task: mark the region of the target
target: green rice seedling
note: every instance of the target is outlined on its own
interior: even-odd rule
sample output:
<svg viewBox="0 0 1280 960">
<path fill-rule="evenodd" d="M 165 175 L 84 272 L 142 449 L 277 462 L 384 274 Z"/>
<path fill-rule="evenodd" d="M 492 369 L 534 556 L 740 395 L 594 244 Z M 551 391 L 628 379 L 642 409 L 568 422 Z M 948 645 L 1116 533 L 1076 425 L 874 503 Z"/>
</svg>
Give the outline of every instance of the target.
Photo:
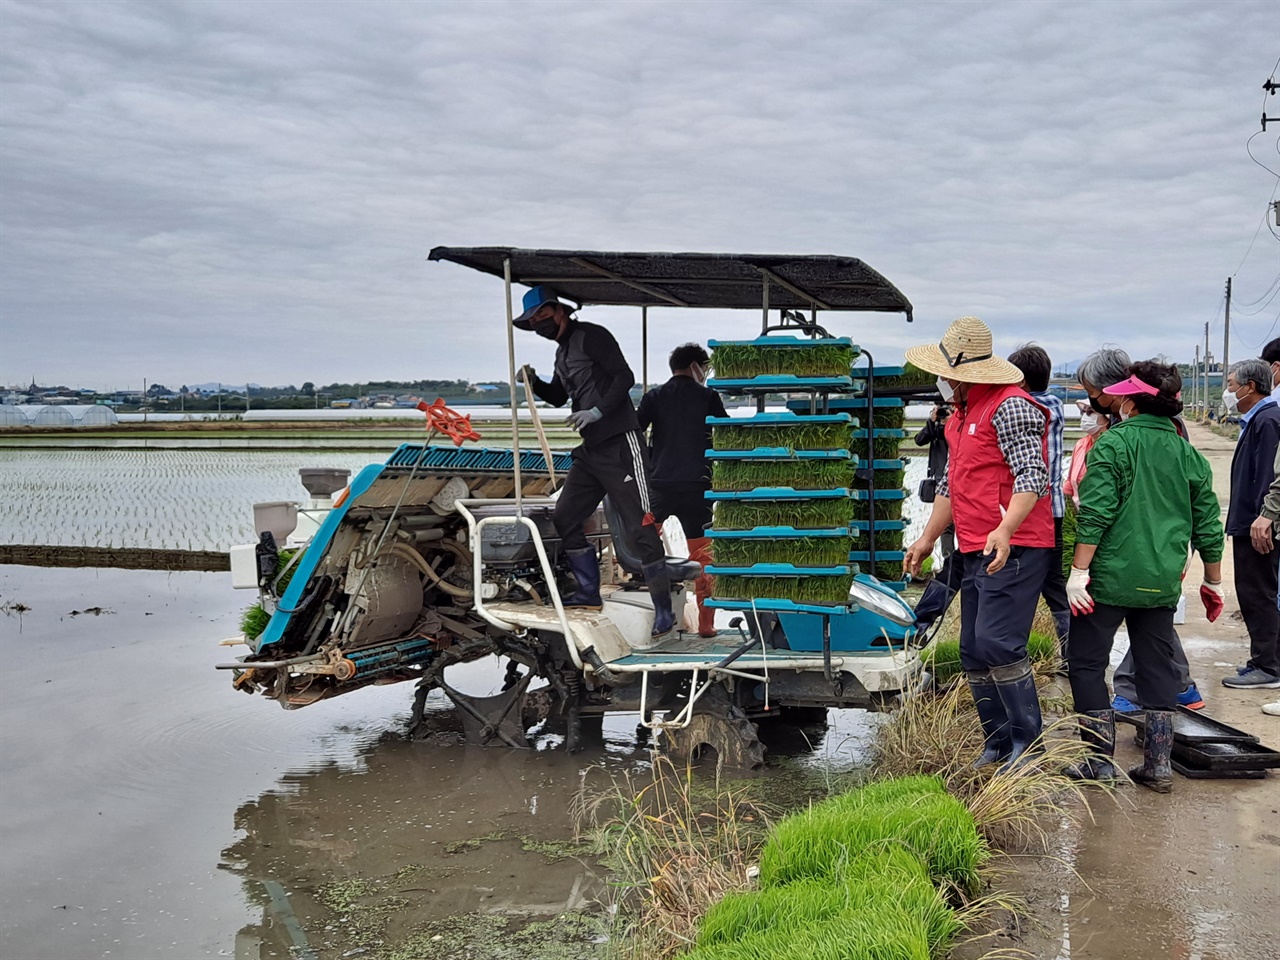
<svg viewBox="0 0 1280 960">
<path fill-rule="evenodd" d="M 742 424 L 718 425 L 712 427 L 712 447 L 717 450 L 751 450 L 760 447 L 781 447 L 791 450 L 822 450 L 849 449 L 854 442 L 852 438 L 852 425 L 848 423 L 799 423 L 794 424 L 776 423 L 753 425 Z"/>
<path fill-rule="evenodd" d="M 715 577 L 715 597 L 723 599 L 781 599 L 801 603 L 847 603 L 852 575 L 786 577 L 782 576 L 745 576 L 720 574 Z"/>
<path fill-rule="evenodd" d="M 852 516 L 854 520 L 868 521 L 871 511 L 871 503 L 875 503 L 875 519 L 880 520 L 901 520 L 904 502 L 904 498 L 890 499 L 877 499 L 873 501 L 863 499 L 853 500 Z"/>
<path fill-rule="evenodd" d="M 883 470 L 874 470 L 875 489 L 879 490 L 894 489 L 902 489 L 905 476 L 905 469 Z M 866 478 L 860 476 L 855 479 L 853 489 L 868 489 L 870 485 Z"/>
<path fill-rule="evenodd" d="M 924 658 L 934 676 L 936 684 L 944 684 L 965 671 L 961 668 L 959 639 L 955 637 L 939 637 L 924 652 Z M 1058 659 L 1057 640 L 1051 635 L 1034 631 L 1028 637 L 1027 654 L 1034 664 L 1050 664 Z"/>
<path fill-rule="evenodd" d="M 791 930 L 808 927 L 836 916 L 848 908 L 849 896 L 844 886 L 832 883 L 825 879 L 805 879 L 792 884 L 765 889 L 732 893 L 710 908 L 700 924 L 697 942 L 700 947 L 733 942 L 750 935 L 777 929 Z"/>
<path fill-rule="evenodd" d="M 936 381 L 936 375 L 922 369 L 908 362 L 903 365 L 904 369 L 904 374 L 888 377 L 877 377 L 874 382 L 877 388 L 883 387 L 890 388 L 913 386 L 927 386 L 934 385 Z"/>
<path fill-rule="evenodd" d="M 760 881 L 763 888 L 804 879 L 838 876 L 844 862 L 865 851 L 879 850 L 900 846 L 917 854 L 927 863 L 931 875 L 947 881 L 966 891 L 977 887 L 979 869 L 989 854 L 974 826 L 974 819 L 962 802 L 947 794 L 926 793 L 896 802 L 863 802 L 853 793 L 840 796 L 779 821 L 761 855 Z"/>
<path fill-rule="evenodd" d="M 930 960 L 928 932 L 923 921 L 891 903 L 874 913 L 850 911 L 812 927 L 785 931 L 770 931 L 750 936 L 735 943 L 696 948 L 681 956 L 686 960 Z"/>
<path fill-rule="evenodd" d="M 903 440 L 896 437 L 875 437 L 873 441 L 873 451 L 875 459 L 898 459 Z M 865 456 L 866 444 L 866 438 L 853 439 L 851 451 L 860 456 Z"/>
<path fill-rule="evenodd" d="M 799 490 L 827 490 L 849 487 L 855 480 L 855 463 L 849 460 L 725 460 L 712 463 L 712 489 L 718 491 L 745 491 L 763 487 L 789 487 Z"/>
<path fill-rule="evenodd" d="M 717 538 L 713 540 L 713 552 L 715 563 L 721 566 L 748 566 L 759 563 L 790 563 L 800 566 L 834 566 L 846 564 L 854 543 L 853 538 L 837 537 L 804 537 L 800 538 L 745 539 L 733 538 Z"/>
<path fill-rule="evenodd" d="M 901 428 L 905 420 L 905 406 L 897 406 L 893 407 L 876 407 L 872 416 L 874 428 Z"/>
<path fill-rule="evenodd" d="M 879 551 L 902 550 L 905 538 L 905 530 L 888 530 L 877 527 L 875 531 L 875 549 Z M 862 549 L 867 549 L 868 539 L 869 534 L 864 537 Z"/>
<path fill-rule="evenodd" d="M 266 629 L 272 616 L 267 613 L 261 604 L 256 604 L 245 609 L 241 616 L 240 625 L 241 631 L 247 639 L 252 640 L 260 636 Z"/>
<path fill-rule="evenodd" d="M 779 346 L 759 344 L 727 344 L 712 349 L 711 361 L 717 379 L 744 379 L 773 375 L 790 375 L 800 377 L 849 376 L 851 366 L 859 354 L 852 346 L 828 345 Z"/>
<path fill-rule="evenodd" d="M 1076 508 L 1071 497 L 1066 497 L 1062 528 L 1063 547 L 1062 552 L 1062 568 L 1064 578 L 1069 578 L 1073 562 L 1077 536 L 1078 517 Z"/>
<path fill-rule="evenodd" d="M 869 572 L 879 580 L 887 582 L 898 582 L 904 579 L 902 560 L 881 560 L 875 562 L 871 569 L 863 572 Z"/>
<path fill-rule="evenodd" d="M 842 497 L 825 499 L 757 501 L 738 500 L 717 502 L 714 513 L 714 528 L 726 530 L 748 530 L 760 526 L 789 526 L 799 529 L 829 529 L 846 526 L 853 517 L 856 507 L 855 501 Z"/>
</svg>

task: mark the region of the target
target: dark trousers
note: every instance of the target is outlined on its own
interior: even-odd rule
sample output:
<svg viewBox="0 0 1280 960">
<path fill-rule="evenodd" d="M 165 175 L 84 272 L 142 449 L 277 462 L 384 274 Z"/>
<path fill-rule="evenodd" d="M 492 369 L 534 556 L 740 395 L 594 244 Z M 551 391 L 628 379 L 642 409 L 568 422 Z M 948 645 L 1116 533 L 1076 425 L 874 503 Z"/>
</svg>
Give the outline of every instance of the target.
<svg viewBox="0 0 1280 960">
<path fill-rule="evenodd" d="M 1073 617 L 1070 636 L 1071 652 L 1068 668 L 1075 710 L 1079 713 L 1109 709 L 1110 703 L 1105 676 L 1116 631 L 1122 623 L 1126 624 L 1134 657 L 1136 693 L 1139 701 L 1146 710 L 1173 711 L 1180 688 L 1172 643 L 1174 607 L 1150 608 L 1125 608 L 1096 603 L 1093 613 Z"/>
<path fill-rule="evenodd" d="M 1042 594 L 1049 610 L 1054 619 L 1059 640 L 1063 646 L 1063 656 L 1067 656 L 1065 644 L 1068 638 L 1072 616 L 1067 596 L 1065 579 L 1063 573 L 1063 539 L 1062 534 L 1063 520 L 1060 516 L 1054 519 L 1055 529 L 1055 545 L 1051 562 L 1042 589 Z"/>
<path fill-rule="evenodd" d="M 1280 609 L 1275 601 L 1277 594 L 1277 564 L 1280 559 L 1280 548 L 1268 554 L 1262 554 L 1253 549 L 1250 536 L 1233 536 L 1232 543 L 1236 594 L 1250 638 L 1250 653 L 1249 664 L 1274 676 L 1280 676 Z"/>
<path fill-rule="evenodd" d="M 1054 552 L 1052 548 L 1014 546 L 1004 567 L 994 574 L 987 574 L 986 568 L 994 557 L 979 552 L 957 553 L 950 560 L 963 563 L 960 586 L 961 606 L 960 652 L 962 665 L 966 671 L 982 671 L 1015 663 L 1026 657 L 1026 647 L 1037 604 Z"/>
<path fill-rule="evenodd" d="M 581 445 L 573 450 L 573 464 L 566 478 L 554 510 L 553 521 L 567 551 L 580 550 L 590 546 L 584 532 L 584 525 L 607 494 L 625 529 L 620 533 L 628 538 L 641 562 L 646 565 L 662 560 L 665 553 L 655 525 L 644 521 L 652 512 L 647 481 L 647 456 L 638 433 L 628 432 L 600 441 Z"/>
<path fill-rule="evenodd" d="M 652 480 L 650 484 L 656 520 L 660 523 L 673 515 L 677 518 L 687 539 L 694 539 L 706 536 L 706 529 L 712 522 L 712 503 L 704 495 L 710 488 L 710 484 L 701 482 L 669 481 Z"/>
</svg>

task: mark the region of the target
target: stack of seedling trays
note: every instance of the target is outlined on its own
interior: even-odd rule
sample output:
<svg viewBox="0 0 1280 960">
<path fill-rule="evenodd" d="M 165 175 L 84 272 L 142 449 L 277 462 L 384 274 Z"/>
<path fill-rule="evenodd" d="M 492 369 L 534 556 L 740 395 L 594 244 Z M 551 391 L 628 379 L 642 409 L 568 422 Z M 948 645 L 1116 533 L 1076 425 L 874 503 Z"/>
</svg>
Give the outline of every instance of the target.
<svg viewBox="0 0 1280 960">
<path fill-rule="evenodd" d="M 898 382 L 905 374 L 904 368 L 878 366 L 872 369 L 854 370 L 856 397 L 829 400 L 828 408 L 832 413 L 846 412 L 869 425 L 854 432 L 854 449 L 863 455 L 851 488 L 855 505 L 851 528 L 859 538 L 861 549 L 851 551 L 850 558 L 862 572 L 870 573 L 889 586 L 900 590 L 907 584 L 901 577 L 906 523 L 903 518 L 905 461 L 898 454 L 904 437 L 905 403 L 901 397 L 868 396 L 868 379 L 877 392 L 883 382 Z M 790 401 L 788 406 L 793 412 L 808 408 L 804 401 Z"/>
<path fill-rule="evenodd" d="M 707 452 L 713 468 L 709 498 L 717 503 L 711 537 L 714 562 L 706 571 L 715 576 L 713 607 L 833 614 L 847 611 L 849 592 L 856 570 L 849 557 L 855 542 L 852 526 L 858 458 L 850 449 L 857 421 L 847 413 L 816 415 L 762 412 L 750 418 L 710 418 L 712 449 Z M 804 393 L 821 397 L 852 390 L 851 366 L 860 351 L 848 339 L 769 336 L 750 341 L 710 341 L 715 377 L 707 385 L 722 392 L 761 396 L 767 393 Z"/>
<path fill-rule="evenodd" d="M 1196 779 L 1263 779 L 1269 770 L 1280 768 L 1280 753 L 1261 744 L 1258 737 L 1228 725 L 1213 718 L 1179 705 L 1173 717 L 1174 738 L 1171 763 L 1174 770 L 1186 777 Z M 1145 733 L 1145 712 L 1116 714 L 1117 719 L 1133 724 L 1138 728 L 1135 740 L 1141 746 Z"/>
</svg>

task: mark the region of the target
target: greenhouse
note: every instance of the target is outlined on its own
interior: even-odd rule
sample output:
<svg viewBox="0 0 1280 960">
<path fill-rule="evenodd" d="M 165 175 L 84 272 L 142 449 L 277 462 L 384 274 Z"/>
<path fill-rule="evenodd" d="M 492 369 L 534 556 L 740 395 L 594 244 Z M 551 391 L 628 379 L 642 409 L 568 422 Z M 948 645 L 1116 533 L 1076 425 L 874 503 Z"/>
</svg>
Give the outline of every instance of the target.
<svg viewBox="0 0 1280 960">
<path fill-rule="evenodd" d="M 119 422 L 116 412 L 106 405 L 6 405 L 0 405 L 0 428 L 33 427 L 78 427 L 91 428 L 113 426 Z"/>
<path fill-rule="evenodd" d="M 2 404 L 0 407 L 0 428 L 26 426 L 28 421 L 21 409 L 17 406 L 12 404 Z"/>
</svg>

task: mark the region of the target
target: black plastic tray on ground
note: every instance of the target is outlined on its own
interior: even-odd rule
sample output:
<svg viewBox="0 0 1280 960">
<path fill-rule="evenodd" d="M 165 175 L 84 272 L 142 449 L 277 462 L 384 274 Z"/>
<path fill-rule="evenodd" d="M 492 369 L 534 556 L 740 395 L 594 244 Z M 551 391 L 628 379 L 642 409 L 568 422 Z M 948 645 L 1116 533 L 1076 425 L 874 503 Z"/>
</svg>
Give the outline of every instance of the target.
<svg viewBox="0 0 1280 960">
<path fill-rule="evenodd" d="M 1226 771 L 1209 769 L 1186 765 L 1176 758 L 1171 760 L 1171 767 L 1177 773 L 1189 779 L 1265 779 L 1269 775 L 1265 769 L 1249 769 Z"/>
<path fill-rule="evenodd" d="M 1173 763 L 1178 772 L 1195 779 L 1215 779 L 1240 778 L 1259 779 L 1266 776 L 1266 770 L 1280 768 L 1280 753 L 1262 745 L 1255 740 L 1228 742 L 1204 742 L 1192 743 L 1178 740 L 1175 736 L 1172 752 Z M 1135 743 L 1142 746 L 1144 729 L 1140 726 L 1135 736 Z"/>
<path fill-rule="evenodd" d="M 1210 743 L 1258 743 L 1258 737 L 1230 726 L 1200 712 L 1190 710 L 1183 706 L 1179 705 L 1174 715 L 1174 733 L 1175 741 L 1189 744 Z M 1140 711 L 1136 713 L 1116 714 L 1116 719 L 1136 726 L 1141 730 L 1145 730 L 1145 712 Z"/>
</svg>

